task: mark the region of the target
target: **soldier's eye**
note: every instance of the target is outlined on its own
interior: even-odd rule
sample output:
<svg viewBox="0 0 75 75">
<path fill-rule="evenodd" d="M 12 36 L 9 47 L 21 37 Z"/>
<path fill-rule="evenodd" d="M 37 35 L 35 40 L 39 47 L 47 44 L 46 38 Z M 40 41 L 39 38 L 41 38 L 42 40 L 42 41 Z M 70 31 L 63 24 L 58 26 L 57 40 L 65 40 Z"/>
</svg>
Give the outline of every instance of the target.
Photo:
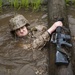
<svg viewBox="0 0 75 75">
<path fill-rule="evenodd" d="M 21 28 L 16 29 L 16 31 L 20 31 L 20 29 L 22 29 L 26 26 L 22 26 Z"/>
<path fill-rule="evenodd" d="M 22 26 L 21 29 L 22 29 L 26 26 Z"/>
<path fill-rule="evenodd" d="M 17 29 L 15 30 L 18 31 L 21 29 L 19 28 Z"/>
</svg>

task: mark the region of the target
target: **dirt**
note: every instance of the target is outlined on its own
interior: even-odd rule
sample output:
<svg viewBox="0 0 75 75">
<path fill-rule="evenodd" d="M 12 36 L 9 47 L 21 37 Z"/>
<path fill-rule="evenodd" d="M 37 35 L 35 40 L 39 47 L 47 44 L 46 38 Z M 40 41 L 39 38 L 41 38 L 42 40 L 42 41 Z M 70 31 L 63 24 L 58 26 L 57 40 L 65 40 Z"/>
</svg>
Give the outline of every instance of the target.
<svg viewBox="0 0 75 75">
<path fill-rule="evenodd" d="M 75 75 L 75 7 L 69 7 L 68 10 L 69 13 L 68 14 L 69 27 L 70 28 L 71 36 L 71 40 L 73 45 L 72 49 L 71 53 L 72 51 L 72 59 L 71 63 L 72 61 L 72 66 L 74 74 Z"/>
<path fill-rule="evenodd" d="M 19 49 L 16 45 L 16 40 L 13 40 L 15 39 L 11 36 L 9 26 L 9 21 L 10 19 L 13 15 L 19 13 L 17 14 L 21 14 L 23 15 L 28 19 L 31 24 L 31 25 L 44 24 L 47 26 L 48 26 L 47 17 L 47 12 L 42 11 L 36 12 L 34 12 L 30 10 L 31 11 L 26 11 L 23 9 L 17 10 L 19 11 L 14 11 L 13 9 L 9 9 L 6 11 L 7 10 L 2 11 L 4 12 L 0 14 L 0 75 L 48 75 L 48 62 L 49 60 L 47 48 L 46 48 L 39 52 L 38 50 L 37 53 L 39 59 L 38 60 L 34 60 L 33 62 L 32 55 L 33 54 L 30 50 L 30 53 L 29 51 L 25 51 L 20 48 Z M 69 26 L 71 33 L 71 35 L 73 43 L 73 48 L 75 49 L 75 42 L 74 44 L 75 38 L 75 10 L 74 8 L 70 8 L 68 9 L 69 13 L 68 14 Z M 74 63 L 75 57 L 73 56 L 74 57 L 73 60 L 73 71 L 75 68 L 75 61 Z M 75 50 L 72 51 L 74 51 L 73 54 L 73 55 L 75 54 Z"/>
<path fill-rule="evenodd" d="M 48 59 L 48 53 L 46 48 L 41 51 L 38 51 L 37 49 L 37 60 L 33 60 L 33 52 L 31 51 L 27 51 L 21 48 L 20 48 L 15 44 L 18 44 L 22 41 L 18 42 L 17 41 L 17 40 L 12 37 L 10 33 L 9 21 L 11 17 L 15 14 L 21 14 L 23 15 L 29 20 L 30 24 L 34 26 L 39 24 L 42 25 L 40 24 L 45 24 L 47 27 L 47 24 L 46 19 L 43 18 L 47 17 L 46 12 L 40 11 L 41 12 L 26 11 L 23 9 L 16 11 L 10 9 L 10 10 L 5 11 L 6 9 L 2 12 L 4 13 L 1 13 L 0 18 L 0 75 L 48 75 L 48 61 L 47 63 Z M 31 40 L 26 40 L 29 41 Z"/>
</svg>

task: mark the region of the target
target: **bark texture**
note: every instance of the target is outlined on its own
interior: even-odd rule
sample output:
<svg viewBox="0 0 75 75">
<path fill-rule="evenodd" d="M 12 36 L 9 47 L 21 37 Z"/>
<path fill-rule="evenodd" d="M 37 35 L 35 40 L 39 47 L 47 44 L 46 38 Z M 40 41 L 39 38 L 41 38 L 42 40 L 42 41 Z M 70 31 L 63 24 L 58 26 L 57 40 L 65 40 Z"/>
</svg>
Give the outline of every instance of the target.
<svg viewBox="0 0 75 75">
<path fill-rule="evenodd" d="M 58 19 L 63 17 L 65 22 L 64 21 L 65 24 L 63 25 L 68 26 L 68 23 L 66 9 L 66 5 L 65 0 L 48 0 L 48 13 L 49 19 L 48 17 L 49 21 L 49 26 L 53 24 L 55 20 L 56 21 Z"/>
<path fill-rule="evenodd" d="M 57 19 L 62 18 L 64 18 L 64 22 L 63 23 L 65 27 L 69 28 L 68 20 L 67 16 L 66 7 L 65 0 L 48 0 L 48 20 L 49 28 Z M 50 45 L 49 55 L 50 59 L 49 64 L 49 75 L 73 75 L 73 73 L 71 65 L 72 65 L 70 61 L 69 65 L 65 65 L 57 66 L 55 63 L 55 57 L 56 49 L 54 44 L 50 43 L 49 47 Z M 70 33 L 70 32 L 69 31 L 69 33 Z"/>
</svg>

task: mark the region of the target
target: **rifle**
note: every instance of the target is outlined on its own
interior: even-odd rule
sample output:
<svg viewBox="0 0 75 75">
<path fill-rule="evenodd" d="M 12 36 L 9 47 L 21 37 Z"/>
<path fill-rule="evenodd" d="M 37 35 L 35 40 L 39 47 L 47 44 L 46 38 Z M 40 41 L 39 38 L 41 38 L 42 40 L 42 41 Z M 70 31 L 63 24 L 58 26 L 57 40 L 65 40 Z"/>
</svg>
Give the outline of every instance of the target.
<svg viewBox="0 0 75 75">
<path fill-rule="evenodd" d="M 59 26 L 58 28 L 57 26 L 56 33 L 52 34 L 51 42 L 56 44 L 56 54 L 55 63 L 58 64 L 69 64 L 69 56 L 65 53 L 62 51 L 62 45 L 64 45 L 68 47 L 72 47 L 72 44 L 71 44 L 66 41 L 71 39 L 70 35 L 65 34 L 61 33 L 62 31 L 62 27 Z"/>
</svg>

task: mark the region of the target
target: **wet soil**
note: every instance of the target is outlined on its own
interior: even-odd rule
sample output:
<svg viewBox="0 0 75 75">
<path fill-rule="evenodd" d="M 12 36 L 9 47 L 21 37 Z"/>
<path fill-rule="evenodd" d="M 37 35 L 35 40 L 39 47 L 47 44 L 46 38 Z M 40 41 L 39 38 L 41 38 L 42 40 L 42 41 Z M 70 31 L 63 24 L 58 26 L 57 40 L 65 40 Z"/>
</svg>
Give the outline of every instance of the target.
<svg viewBox="0 0 75 75">
<path fill-rule="evenodd" d="M 39 24 L 42 25 L 40 24 L 45 24 L 47 27 L 47 24 L 46 19 L 42 19 L 48 15 L 45 14 L 47 13 L 42 11 L 38 12 L 34 12 L 29 10 L 30 11 L 26 11 L 23 9 L 16 11 L 12 9 L 7 9 L 9 10 L 5 11 L 6 9 L 3 11 L 4 12 L 0 14 L 0 75 L 48 75 L 48 53 L 46 48 L 42 49 L 44 50 L 38 51 L 37 49 L 36 53 L 37 51 L 37 57 L 36 61 L 34 58 L 33 60 L 33 52 L 31 51 L 27 51 L 23 49 L 18 47 L 17 44 L 18 44 L 22 41 L 19 42 L 11 36 L 10 32 L 9 21 L 11 17 L 13 17 L 14 14 L 21 14 L 23 15 L 29 20 L 30 24 L 34 26 Z"/>
<path fill-rule="evenodd" d="M 47 27 L 48 22 L 47 21 L 47 13 L 44 11 L 34 12 L 30 10 L 27 10 L 29 11 L 23 9 L 16 11 L 13 9 L 9 9 L 11 8 L 7 9 L 7 12 L 5 8 L 3 11 L 3 13 L 0 13 L 0 75 L 49 75 L 48 72 L 48 68 L 49 70 L 48 65 L 49 63 L 48 62 L 49 60 L 47 48 L 42 49 L 44 50 L 38 51 L 37 52 L 38 58 L 37 60 L 33 60 L 32 56 L 33 54 L 33 52 L 31 51 L 24 51 L 24 49 L 20 48 L 16 45 L 17 43 L 16 39 L 13 38 L 10 33 L 9 21 L 10 19 L 13 15 L 19 13 L 17 14 L 21 14 L 23 15 L 29 20 L 30 24 L 35 26 L 36 25 L 41 24 L 45 24 Z M 69 11 L 68 15 L 69 25 L 71 33 L 73 43 L 74 47 L 75 50 L 75 42 L 74 43 L 75 39 L 75 8 L 68 8 L 68 13 Z M 74 66 L 75 64 L 74 59 L 75 61 L 75 56 L 71 56 L 74 57 L 73 60 L 73 70 L 75 70 L 75 66 Z M 73 55 L 75 55 L 75 51 L 74 49 L 73 51 Z M 20 43 L 19 41 L 18 43 Z"/>
<path fill-rule="evenodd" d="M 71 38 L 73 46 L 71 53 L 72 51 L 72 66 L 74 74 L 75 75 L 75 7 L 73 6 L 71 7 L 69 7 L 68 10 L 68 16 L 69 26 L 71 34 Z"/>
</svg>

